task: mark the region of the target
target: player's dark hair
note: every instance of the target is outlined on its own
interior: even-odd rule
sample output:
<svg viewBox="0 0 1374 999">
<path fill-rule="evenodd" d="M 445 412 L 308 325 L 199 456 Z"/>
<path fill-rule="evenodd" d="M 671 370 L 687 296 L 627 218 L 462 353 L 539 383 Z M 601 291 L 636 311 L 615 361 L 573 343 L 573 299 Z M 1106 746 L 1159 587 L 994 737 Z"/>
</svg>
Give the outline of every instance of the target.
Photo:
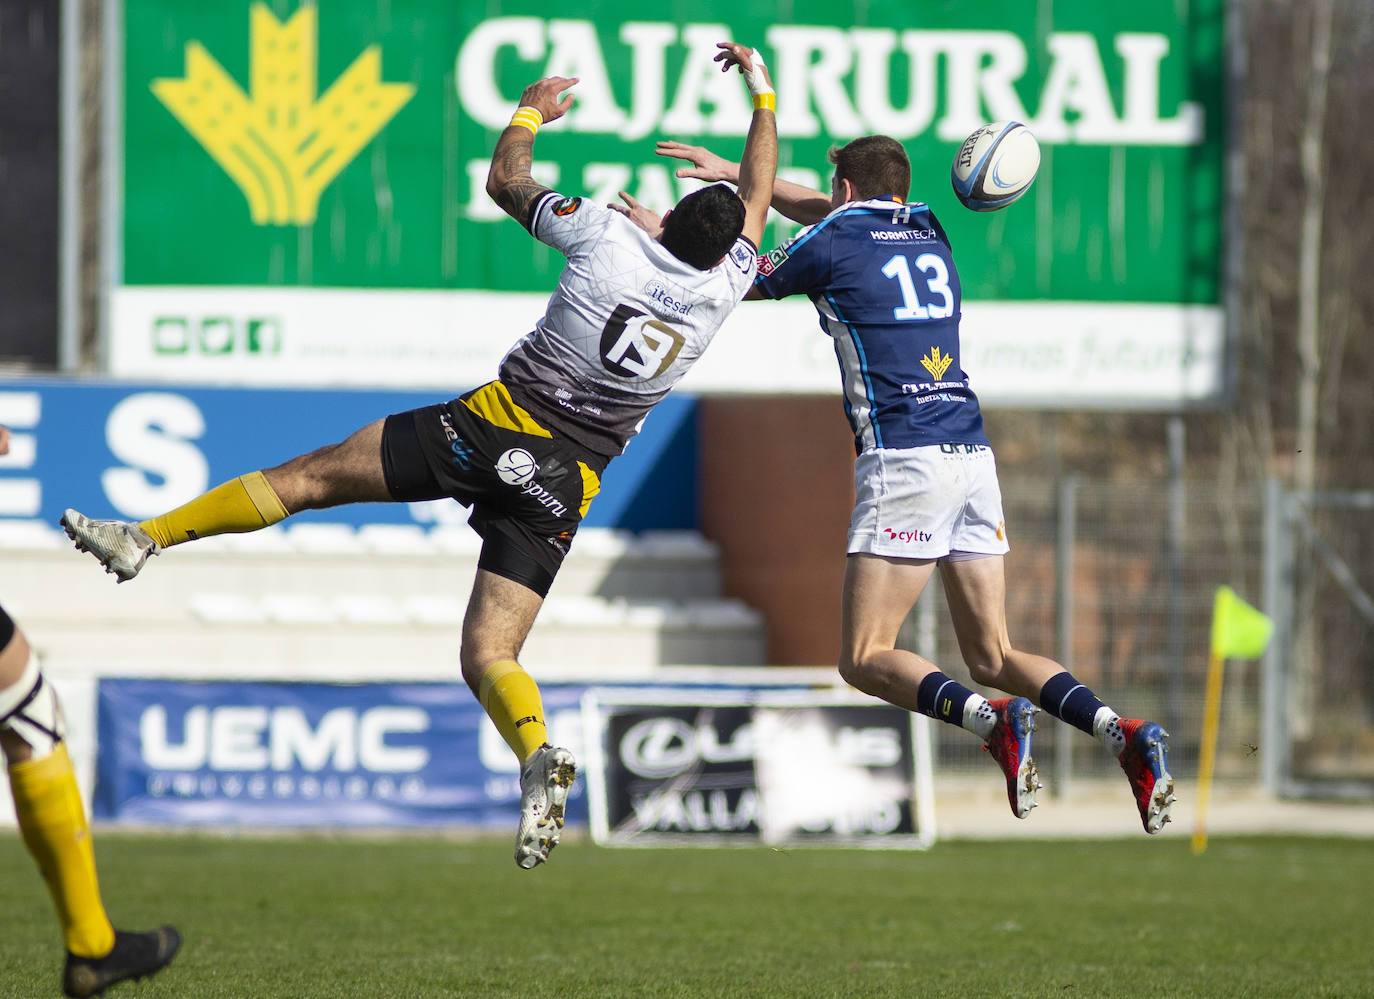
<svg viewBox="0 0 1374 999">
<path fill-rule="evenodd" d="M 698 190 L 682 198 L 665 220 L 663 230 L 659 238 L 660 243 L 679 259 L 701 270 L 708 270 L 724 257 L 741 234 L 745 219 L 745 207 L 738 195 L 726 184 L 716 184 Z"/>
<path fill-rule="evenodd" d="M 910 162 L 901 143 L 885 135 L 871 135 L 858 138 L 842 146 L 832 147 L 828 154 L 829 161 L 834 164 L 837 179 L 847 180 L 853 185 L 856 197 L 863 200 L 889 195 L 894 195 L 905 201 L 909 195 L 911 176 Z"/>
</svg>

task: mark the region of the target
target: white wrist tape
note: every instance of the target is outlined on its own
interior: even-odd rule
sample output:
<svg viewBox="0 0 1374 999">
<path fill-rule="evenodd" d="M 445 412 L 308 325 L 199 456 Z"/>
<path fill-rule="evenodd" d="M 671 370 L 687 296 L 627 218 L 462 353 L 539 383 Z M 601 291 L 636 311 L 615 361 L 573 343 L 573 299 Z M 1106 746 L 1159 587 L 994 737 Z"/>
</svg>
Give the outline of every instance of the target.
<svg viewBox="0 0 1374 999">
<path fill-rule="evenodd" d="M 0 690 L 0 729 L 9 729 L 32 748 L 34 760 L 49 756 L 65 736 L 65 723 L 55 691 L 39 670 L 37 656 L 31 652 L 28 662 L 18 681 L 9 687 Z"/>
<path fill-rule="evenodd" d="M 751 69 L 743 74 L 752 95 L 757 96 L 765 94 L 772 95 L 774 91 L 767 78 L 764 60 L 758 49 L 753 49 L 750 55 Z"/>
</svg>

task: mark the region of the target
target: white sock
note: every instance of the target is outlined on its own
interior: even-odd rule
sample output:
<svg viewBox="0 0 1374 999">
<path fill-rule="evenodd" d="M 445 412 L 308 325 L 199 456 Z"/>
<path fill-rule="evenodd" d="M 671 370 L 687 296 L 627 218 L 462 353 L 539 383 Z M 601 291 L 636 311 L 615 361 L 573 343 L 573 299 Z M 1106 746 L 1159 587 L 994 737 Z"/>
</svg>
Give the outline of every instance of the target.
<svg viewBox="0 0 1374 999">
<path fill-rule="evenodd" d="M 977 693 L 973 693 L 965 703 L 964 708 L 962 727 L 974 733 L 986 742 L 997 722 L 996 715 L 988 700 Z"/>
<path fill-rule="evenodd" d="M 1114 756 L 1119 757 L 1126 747 L 1126 740 L 1120 724 L 1120 718 L 1110 707 L 1104 706 L 1099 708 L 1094 717 L 1093 726 L 1094 737 L 1104 745 Z"/>
</svg>

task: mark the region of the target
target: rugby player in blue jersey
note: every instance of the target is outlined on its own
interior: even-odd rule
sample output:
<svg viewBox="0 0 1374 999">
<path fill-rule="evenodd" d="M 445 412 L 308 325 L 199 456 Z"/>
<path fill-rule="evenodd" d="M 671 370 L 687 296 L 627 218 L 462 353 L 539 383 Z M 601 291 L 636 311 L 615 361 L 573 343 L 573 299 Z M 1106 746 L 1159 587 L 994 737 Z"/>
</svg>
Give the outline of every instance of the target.
<svg viewBox="0 0 1374 999">
<path fill-rule="evenodd" d="M 759 259 L 758 277 L 746 298 L 778 299 L 802 293 L 812 300 L 840 363 L 845 411 L 856 439 L 855 504 L 850 524 L 843 595 L 840 673 L 847 682 L 870 695 L 969 730 L 981 738 L 1006 775 L 1010 807 L 1018 817 L 1028 816 L 1040 785 L 1030 749 L 1036 706 L 1093 736 L 1117 757 L 1130 782 L 1146 833 L 1156 833 L 1168 822 L 1174 784 L 1167 768 L 1167 734 L 1157 723 L 1120 717 L 1057 662 L 1013 647 L 1006 627 L 1004 557 L 1009 548 L 994 457 L 960 354 L 961 287 L 949 241 L 929 205 L 909 201 L 910 162 L 899 142 L 872 134 L 829 151 L 833 170 L 830 195 L 775 178 L 772 208 L 809 228 Z M 973 681 L 1011 695 L 990 702 L 912 651 L 895 648 L 899 629 L 938 566 L 960 649 Z M 658 154 L 691 162 L 678 177 L 735 182 L 739 166 L 699 146 L 660 141 Z"/>
</svg>

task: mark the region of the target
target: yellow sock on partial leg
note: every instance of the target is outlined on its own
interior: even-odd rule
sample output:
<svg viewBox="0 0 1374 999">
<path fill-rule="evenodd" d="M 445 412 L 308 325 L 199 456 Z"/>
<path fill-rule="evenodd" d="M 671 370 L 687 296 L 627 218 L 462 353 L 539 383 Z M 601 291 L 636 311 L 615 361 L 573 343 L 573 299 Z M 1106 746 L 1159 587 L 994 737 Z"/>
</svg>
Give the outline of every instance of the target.
<svg viewBox="0 0 1374 999">
<path fill-rule="evenodd" d="M 507 660 L 493 663 L 482 676 L 479 686 L 479 701 L 504 739 L 523 764 L 535 750 L 548 741 L 541 696 L 537 684 L 516 661 Z"/>
<path fill-rule="evenodd" d="M 72 765 L 64 744 L 59 744 L 49 756 L 10 765 L 9 774 L 18 822 L 25 843 L 45 879 L 61 921 L 66 949 L 77 956 L 98 957 L 108 954 L 114 944 L 114 933 L 100 898 L 91 836 Z"/>
<path fill-rule="evenodd" d="M 162 547 L 169 547 L 189 540 L 223 534 L 252 532 L 279 522 L 289 516 L 288 512 L 262 472 L 254 472 L 222 484 L 166 514 L 141 523 L 140 527 Z"/>
</svg>

